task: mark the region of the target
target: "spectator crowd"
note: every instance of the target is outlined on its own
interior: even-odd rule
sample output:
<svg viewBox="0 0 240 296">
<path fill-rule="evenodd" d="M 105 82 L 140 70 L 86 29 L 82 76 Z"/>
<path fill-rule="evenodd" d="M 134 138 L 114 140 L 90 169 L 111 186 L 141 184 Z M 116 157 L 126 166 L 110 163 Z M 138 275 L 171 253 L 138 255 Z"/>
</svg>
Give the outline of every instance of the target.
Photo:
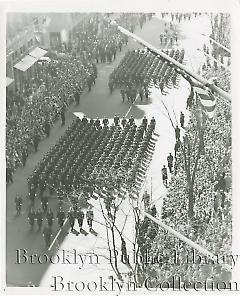
<svg viewBox="0 0 240 296">
<path fill-rule="evenodd" d="M 61 118 L 64 125 L 65 121 L 65 113 L 73 101 L 79 104 L 81 94 L 87 89 L 90 91 L 97 77 L 97 68 L 96 63 L 101 63 L 110 62 L 116 58 L 116 52 L 122 50 L 122 46 L 128 42 L 127 38 L 114 27 L 110 25 L 110 20 L 102 14 L 90 14 L 89 16 L 85 16 L 74 31 L 72 39 L 67 43 L 59 44 L 55 49 L 56 51 L 50 53 L 51 61 L 42 65 L 38 65 L 34 75 L 30 80 L 26 81 L 21 89 L 17 90 L 14 95 L 8 94 L 7 100 L 6 123 L 7 123 L 6 132 L 7 183 L 13 183 L 13 174 L 16 168 L 21 165 L 25 166 L 28 156 L 33 150 L 37 151 L 38 145 L 41 139 L 50 134 L 50 129 L 58 118 Z M 124 25 L 128 29 L 134 30 L 137 25 L 142 26 L 151 15 L 139 14 L 121 14 L 116 20 L 120 24 Z"/>
</svg>

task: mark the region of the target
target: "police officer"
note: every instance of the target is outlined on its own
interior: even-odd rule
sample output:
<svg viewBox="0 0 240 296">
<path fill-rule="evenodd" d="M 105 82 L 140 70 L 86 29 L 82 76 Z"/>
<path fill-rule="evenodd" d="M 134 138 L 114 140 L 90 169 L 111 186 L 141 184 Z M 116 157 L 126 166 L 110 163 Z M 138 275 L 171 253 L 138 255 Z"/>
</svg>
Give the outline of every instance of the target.
<svg viewBox="0 0 240 296">
<path fill-rule="evenodd" d="M 167 168 L 165 166 L 165 164 L 162 169 L 162 177 L 163 183 L 167 188 L 167 179 L 168 181 Z"/>
<path fill-rule="evenodd" d="M 89 227 L 89 230 L 92 231 L 92 224 L 94 216 L 93 211 L 90 209 L 89 209 L 86 214 L 87 219 L 87 223 Z"/>
<path fill-rule="evenodd" d="M 22 203 L 23 201 L 21 196 L 19 195 L 17 195 L 15 199 L 15 203 L 17 215 L 20 215 L 21 211 Z"/>
<path fill-rule="evenodd" d="M 53 218 L 54 216 L 52 210 L 49 208 L 46 214 L 46 216 L 47 222 L 49 227 L 52 227 L 53 222 Z"/>
<path fill-rule="evenodd" d="M 39 231 L 40 230 L 42 226 L 43 218 L 43 211 L 42 213 L 41 209 L 38 209 L 36 213 L 36 218 L 38 226 Z"/>
<path fill-rule="evenodd" d="M 185 120 L 184 115 L 182 111 L 180 114 L 180 123 L 182 128 L 184 128 L 184 118 Z"/>
<path fill-rule="evenodd" d="M 180 139 L 180 128 L 177 126 L 176 125 L 175 132 L 176 141 L 179 141 Z"/>
<path fill-rule="evenodd" d="M 65 213 L 62 208 L 60 208 L 56 216 L 56 217 L 58 220 L 58 224 L 61 229 L 63 226 L 63 225 L 65 218 Z"/>
<path fill-rule="evenodd" d="M 171 152 L 167 158 L 168 166 L 170 173 L 172 173 L 173 163 L 173 155 L 172 157 Z"/>
</svg>

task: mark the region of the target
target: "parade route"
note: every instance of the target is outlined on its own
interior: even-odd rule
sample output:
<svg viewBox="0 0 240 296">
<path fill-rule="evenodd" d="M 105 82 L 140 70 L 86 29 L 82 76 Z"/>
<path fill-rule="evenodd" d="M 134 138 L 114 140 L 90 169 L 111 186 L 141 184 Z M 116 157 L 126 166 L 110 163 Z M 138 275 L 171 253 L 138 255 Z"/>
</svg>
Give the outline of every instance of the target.
<svg viewBox="0 0 240 296">
<path fill-rule="evenodd" d="M 30 155 L 27 160 L 26 166 L 18 168 L 13 176 L 14 183 L 7 186 L 7 226 L 7 283 L 11 286 L 27 286 L 26 278 L 36 286 L 49 287 L 52 283 L 52 277 L 56 275 L 66 277 L 71 273 L 71 280 L 81 279 L 86 282 L 91 274 L 92 282 L 101 276 L 108 277 L 113 274 L 111 267 L 104 259 L 108 256 L 106 232 L 100 206 L 99 200 L 90 200 L 94 210 L 94 223 L 93 228 L 97 235 L 90 233 L 84 219 L 83 229 L 89 233 L 85 236 L 79 232 L 78 226 L 75 233 L 70 233 L 66 222 L 61 232 L 55 219 L 54 223 L 52 243 L 49 250 L 44 249 L 44 242 L 41 232 L 34 230 L 30 232 L 27 218 L 29 203 L 27 196 L 27 179 L 43 156 L 57 141 L 64 133 L 71 124 L 77 113 L 85 115 L 89 118 L 102 118 L 106 117 L 112 119 L 116 113 L 121 117 L 125 114 L 128 119 L 132 115 L 138 125 L 145 114 L 149 121 L 154 116 L 156 120 L 156 144 L 153 157 L 142 185 L 142 191 L 146 190 L 151 193 L 151 202 L 156 205 L 157 209 L 160 215 L 163 200 L 167 193 L 167 188 L 163 185 L 161 172 L 163 165 L 167 165 L 167 157 L 171 152 L 174 156 L 175 133 L 167 112 L 166 107 L 174 123 L 179 125 L 180 112 L 184 112 L 186 126 L 190 116 L 186 108 L 186 101 L 190 91 L 189 84 L 184 79 L 180 79 L 177 88 L 169 88 L 166 95 L 162 95 L 159 89 L 152 88 L 150 98 L 141 102 L 138 96 L 133 104 L 122 102 L 119 90 L 114 90 L 111 95 L 108 86 L 108 76 L 119 63 L 128 50 L 142 48 L 133 40 L 129 40 L 128 44 L 122 51 L 117 53 L 116 59 L 111 63 L 97 64 L 98 76 L 95 84 L 90 92 L 86 92 L 81 96 L 79 105 L 72 104 L 70 108 L 66 113 L 66 123 L 63 127 L 59 121 L 52 127 L 50 137 L 40 141 L 38 152 Z M 25 249 L 29 252 L 36 253 L 48 252 L 53 255 L 65 250 L 71 253 L 74 249 L 81 254 L 89 253 L 98 255 L 102 260 L 101 264 L 82 264 L 74 266 L 74 272 L 71 263 L 60 270 L 57 264 L 16 264 L 16 249 Z M 209 34 L 209 23 L 206 16 L 202 15 L 195 19 L 178 24 L 178 29 L 180 33 L 178 48 L 184 47 L 186 54 L 185 62 L 193 71 L 197 71 L 205 57 L 198 52 L 197 48 L 202 47 L 207 37 L 199 39 L 197 44 L 192 47 L 193 41 L 188 42 L 194 34 Z M 159 15 L 145 23 L 141 31 L 138 26 L 134 33 L 153 45 L 159 48 L 159 35 L 164 29 L 164 20 Z M 123 204 L 121 209 L 124 213 L 119 213 L 119 223 L 121 224 L 127 215 L 126 225 L 129 233 L 125 232 L 124 235 L 130 242 L 134 224 L 131 210 L 126 214 L 127 210 Z M 23 208 L 20 216 L 16 216 L 14 200 L 17 194 L 23 195 Z M 49 208 L 56 208 L 57 204 L 56 198 L 52 197 L 49 201 Z M 35 205 L 36 209 L 40 207 L 40 202 L 38 199 Z M 181 128 L 181 136 L 186 132 Z M 70 208 L 67 203 L 65 209 Z M 202 31 L 193 31 L 197 28 Z M 199 26 L 202 21 L 203 26 Z M 126 268 L 123 264 L 122 269 Z"/>
</svg>

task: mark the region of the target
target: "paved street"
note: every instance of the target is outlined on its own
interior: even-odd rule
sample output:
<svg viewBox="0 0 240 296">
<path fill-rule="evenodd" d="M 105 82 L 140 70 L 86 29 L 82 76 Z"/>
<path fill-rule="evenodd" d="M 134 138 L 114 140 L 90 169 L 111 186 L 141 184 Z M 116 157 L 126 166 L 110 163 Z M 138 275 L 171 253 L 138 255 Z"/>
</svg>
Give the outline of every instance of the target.
<svg viewBox="0 0 240 296">
<path fill-rule="evenodd" d="M 92 118 L 103 117 L 113 118 L 116 113 L 121 117 L 127 113 L 129 118 L 132 114 L 139 122 L 145 114 L 149 119 L 154 116 L 157 122 L 156 131 L 158 140 L 156 144 L 155 151 L 143 188 L 152 192 L 152 199 L 160 212 L 163 198 L 166 193 L 166 188 L 162 185 L 161 174 L 162 165 L 166 163 L 166 158 L 170 151 L 174 155 L 175 134 L 163 104 L 167 106 L 174 122 L 179 121 L 179 114 L 183 110 L 187 121 L 189 115 L 186 111 L 186 100 L 189 93 L 188 83 L 184 80 L 180 80 L 178 88 L 169 89 L 168 93 L 165 97 L 156 89 L 152 89 L 152 93 L 149 101 L 141 103 L 138 98 L 133 106 L 129 103 L 122 103 L 119 91 L 115 90 L 111 96 L 107 85 L 109 75 L 118 64 L 127 51 L 141 46 L 133 40 L 129 40 L 129 44 L 123 48 L 122 52 L 118 52 L 116 60 L 110 64 L 98 64 L 98 76 L 96 83 L 91 92 L 82 94 L 79 107 L 72 105 L 66 114 L 66 124 L 63 128 L 58 121 L 52 129 L 50 137 L 42 141 L 39 146 L 39 151 L 30 155 L 25 168 L 18 168 L 13 177 L 15 182 L 7 188 L 7 283 L 11 285 L 24 286 L 29 280 L 37 286 L 49 287 L 52 275 L 67 275 L 71 273 L 71 280 L 87 280 L 91 272 L 91 281 L 103 274 L 107 276 L 112 273 L 110 266 L 103 263 L 100 267 L 93 264 L 86 264 L 80 268 L 71 265 L 67 265 L 59 269 L 59 265 L 37 264 L 15 264 L 16 249 L 24 248 L 30 253 L 40 254 L 45 251 L 42 235 L 35 230 L 30 232 L 27 220 L 28 202 L 25 198 L 21 216 L 15 216 L 15 208 L 14 199 L 17 193 L 25 197 L 27 192 L 27 178 L 31 173 L 38 162 L 49 149 L 64 133 L 74 118 L 73 112 L 78 112 Z M 98 237 L 90 234 L 85 237 L 80 234 L 79 236 L 69 233 L 66 225 L 53 247 L 50 254 L 56 252 L 57 248 L 68 250 L 77 249 L 79 253 L 94 252 L 106 256 L 106 233 L 99 203 L 98 201 L 93 200 L 95 219 L 94 230 L 98 233 Z M 208 23 L 206 17 L 202 15 L 191 23 L 186 21 L 179 25 L 178 29 L 181 33 L 181 38 L 178 45 L 181 49 L 183 44 L 186 51 L 186 64 L 196 70 L 202 62 L 202 58 L 197 49 L 204 43 L 204 37 L 192 48 L 193 42 L 188 42 L 194 33 L 194 28 L 202 29 L 202 33 L 208 33 Z M 159 34 L 163 32 L 164 26 L 163 21 L 156 16 L 145 24 L 142 30 L 138 27 L 134 33 L 159 48 Z M 130 213 L 127 222 L 129 234 L 133 225 L 133 218 Z M 50 208 L 56 207 L 56 199 L 52 197 L 49 201 Z M 126 216 L 119 214 L 119 222 Z M 54 236 L 58 230 L 55 221 Z M 199 22 L 203 22 L 204 26 L 199 26 Z M 38 201 L 35 208 L 39 207 Z M 87 230 L 87 224 L 83 228 Z M 123 234 L 128 237 L 128 233 Z M 193 58 L 198 55 L 197 59 Z"/>
</svg>

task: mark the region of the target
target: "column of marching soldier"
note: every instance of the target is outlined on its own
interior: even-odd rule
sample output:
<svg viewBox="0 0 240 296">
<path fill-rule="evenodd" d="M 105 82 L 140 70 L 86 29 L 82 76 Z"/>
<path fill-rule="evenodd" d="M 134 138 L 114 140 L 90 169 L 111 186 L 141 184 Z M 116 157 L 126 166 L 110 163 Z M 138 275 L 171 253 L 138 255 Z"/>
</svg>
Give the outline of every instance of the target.
<svg viewBox="0 0 240 296">
<path fill-rule="evenodd" d="M 32 150 L 37 151 L 40 140 L 45 136 L 49 136 L 52 125 L 60 117 L 64 125 L 65 121 L 65 113 L 74 99 L 79 105 L 81 94 L 86 87 L 90 91 L 92 86 L 95 82 L 96 67 L 96 63 L 100 63 L 110 62 L 116 58 L 117 50 L 121 51 L 124 45 L 128 43 L 128 38 L 110 25 L 110 20 L 104 18 L 99 14 L 90 14 L 90 16 L 86 16 L 78 26 L 73 36 L 72 40 L 65 44 L 64 48 L 59 48 L 59 52 L 65 52 L 66 56 L 62 59 L 58 56 L 54 56 L 49 64 L 42 67 L 39 66 L 39 70 L 47 68 L 53 68 L 52 72 L 44 71 L 40 77 L 33 77 L 24 84 L 22 91 L 18 90 L 14 96 L 10 95 L 7 101 L 7 165 L 6 180 L 8 185 L 14 182 L 13 174 L 16 168 L 20 165 L 25 166 L 28 157 Z M 120 15 L 116 21 L 121 25 L 133 31 L 137 25 L 143 26 L 147 19 L 146 14 L 131 14 L 127 13 Z M 63 69 L 64 74 L 58 66 L 69 62 L 68 69 Z M 78 73 L 75 68 L 79 65 L 84 69 L 83 73 Z M 54 104 L 47 104 L 50 100 Z M 151 13 L 147 18 L 151 19 Z M 56 81 L 51 81 L 56 77 Z M 8 102 L 13 102 L 13 106 Z M 54 68 L 57 64 L 57 69 Z M 66 80 L 66 75 L 69 76 Z"/>
<path fill-rule="evenodd" d="M 115 88 L 119 88 L 123 103 L 126 99 L 127 101 L 133 103 L 137 96 L 139 95 L 141 102 L 145 97 L 148 101 L 150 93 L 149 89 L 153 86 L 160 89 L 162 94 L 166 94 L 165 85 L 168 88 L 177 87 L 178 83 L 178 74 L 169 62 L 159 57 L 148 51 L 137 49 L 139 50 L 128 51 L 120 63 L 109 76 L 108 86 L 111 95 Z M 181 63 L 183 63 L 184 57 L 184 50 L 175 50 L 166 50 L 164 53 Z"/>
<path fill-rule="evenodd" d="M 59 204 L 59 210 L 56 217 L 61 228 L 66 218 L 62 205 L 64 204 L 64 197 L 71 196 L 71 192 L 75 191 L 82 192 L 85 199 L 85 201 L 93 196 L 94 189 L 103 196 L 106 207 L 109 211 L 114 188 L 119 189 L 124 187 L 133 193 L 137 191 L 141 177 L 145 168 L 144 166 L 144 160 L 151 156 L 154 146 L 152 137 L 155 127 L 155 120 L 153 116 L 148 125 L 148 119 L 144 117 L 141 124 L 138 128 L 132 115 L 128 120 L 124 117 L 120 120 L 119 116 L 115 115 L 113 124 L 109 127 L 109 120 L 105 117 L 101 123 L 99 118 L 89 120 L 84 116 L 82 120 L 76 119 L 56 145 L 46 154 L 44 158 L 38 165 L 28 180 L 29 193 L 28 195 L 31 205 L 28 220 L 32 230 L 36 219 L 39 228 L 40 230 L 45 216 L 47 224 L 43 232 L 47 246 L 49 245 L 52 232 L 51 228 L 53 223 L 54 215 L 51 209 L 48 208 L 48 196 L 45 194 L 48 189 L 50 195 L 57 193 Z M 66 203 L 72 207 L 67 216 L 72 232 L 74 226 L 75 218 L 78 222 L 81 233 L 84 216 L 84 212 L 80 209 L 78 197 L 74 196 L 70 200 L 68 199 Z M 86 216 L 90 231 L 92 230 L 93 212 L 90 207 L 88 208 Z M 15 202 L 18 215 L 21 211 L 22 197 L 17 196 Z M 34 208 L 36 196 L 41 200 L 42 210 L 38 209 L 35 213 Z M 84 208 L 90 205 L 86 202 Z"/>
</svg>

